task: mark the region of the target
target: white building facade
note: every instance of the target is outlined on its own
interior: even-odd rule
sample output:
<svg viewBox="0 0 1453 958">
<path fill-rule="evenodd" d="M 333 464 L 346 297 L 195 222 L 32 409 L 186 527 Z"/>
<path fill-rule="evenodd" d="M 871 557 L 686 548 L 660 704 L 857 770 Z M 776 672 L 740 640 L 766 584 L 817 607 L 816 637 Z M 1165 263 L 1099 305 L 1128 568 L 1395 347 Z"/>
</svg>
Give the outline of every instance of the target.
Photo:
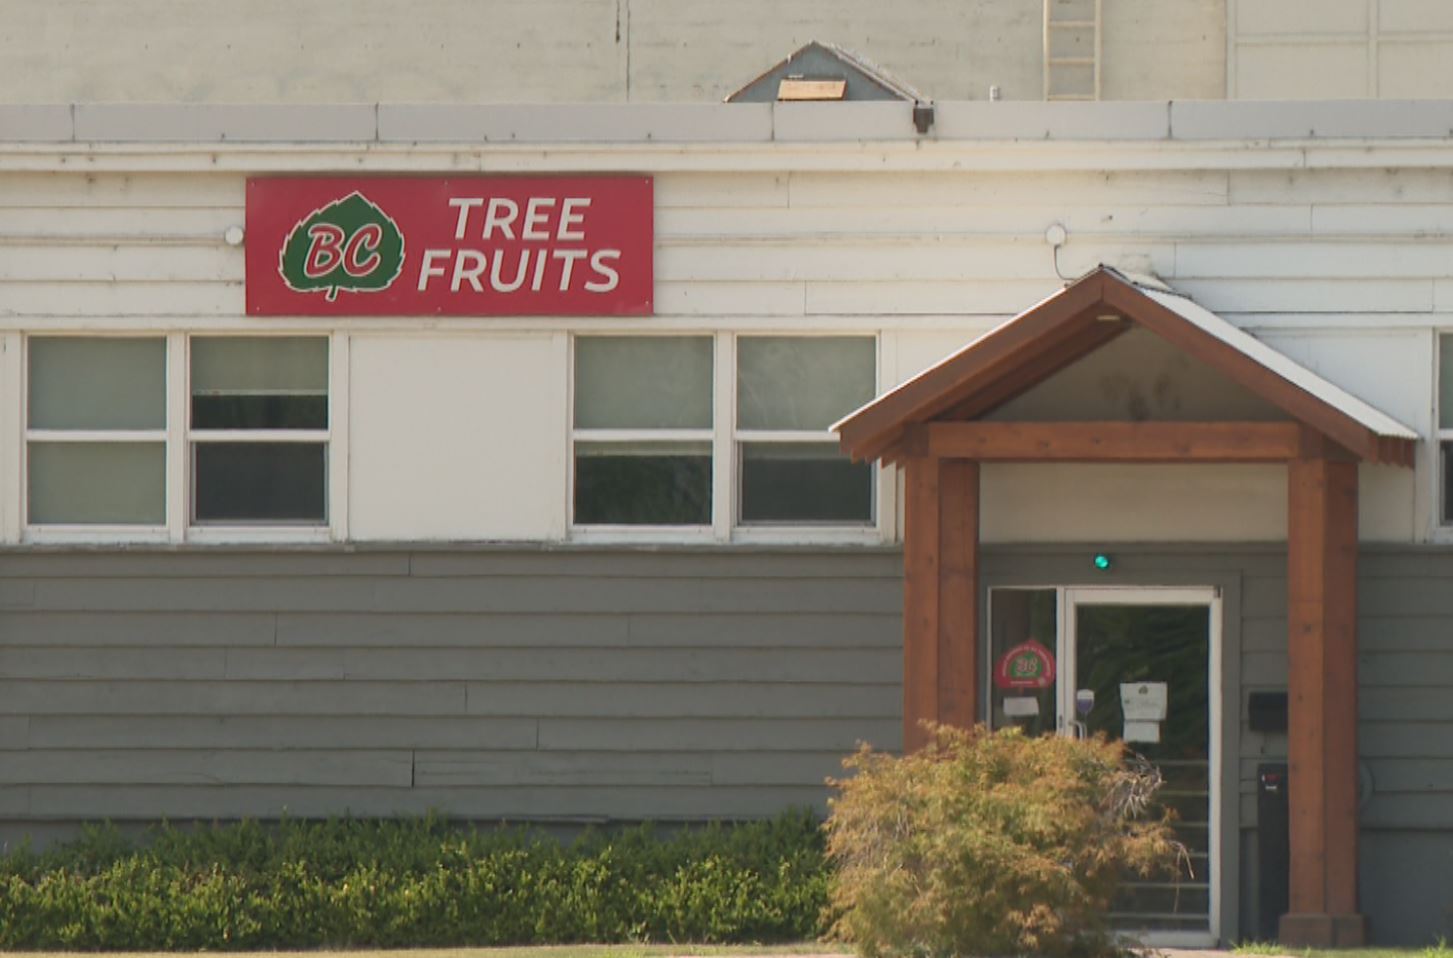
<svg viewBox="0 0 1453 958">
<path fill-rule="evenodd" d="M 1165 284 L 1417 434 L 1414 468 L 1360 467 L 1361 908 L 1375 940 L 1418 940 L 1442 930 L 1453 857 L 1453 646 L 1453 107 L 1445 102 L 1141 102 L 1080 104 L 943 101 L 921 135 L 907 103 L 533 106 L 0 106 L 0 820 L 6 835 L 62 833 L 82 821 L 417 813 L 434 807 L 461 818 L 554 820 L 746 818 L 826 799 L 824 780 L 858 741 L 903 746 L 902 481 L 897 469 L 848 462 L 829 427 L 839 419 L 1102 264 Z M 985 591 L 1038 587 L 1206 588 L 1217 609 L 1206 682 L 1212 737 L 1199 934 L 1227 941 L 1257 929 L 1257 766 L 1286 758 L 1286 735 L 1251 727 L 1249 694 L 1287 688 L 1285 467 L 1270 465 L 1128 465 L 986 464 L 981 480 Z M 321 176 L 473 184 L 631 177 L 648 183 L 650 307 L 623 314 L 348 314 L 349 292 L 330 316 L 249 311 L 258 230 L 248 183 Z M 1105 419 L 1261 418 L 1256 402 L 1152 337 L 1126 336 L 1022 399 Z M 431 276 L 408 246 L 400 281 L 501 291 L 489 270 Z"/>
</svg>

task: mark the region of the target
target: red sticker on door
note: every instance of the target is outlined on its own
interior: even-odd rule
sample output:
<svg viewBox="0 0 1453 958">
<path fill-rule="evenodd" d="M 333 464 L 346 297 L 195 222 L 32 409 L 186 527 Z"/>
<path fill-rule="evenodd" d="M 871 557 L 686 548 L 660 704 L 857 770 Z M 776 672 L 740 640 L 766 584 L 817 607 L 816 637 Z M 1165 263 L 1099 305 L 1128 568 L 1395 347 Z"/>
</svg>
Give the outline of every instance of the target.
<svg viewBox="0 0 1453 958">
<path fill-rule="evenodd" d="M 1010 649 L 1000 657 L 995 670 L 995 684 L 1002 689 L 1042 689 L 1052 686 L 1055 680 L 1055 660 L 1049 649 L 1034 639 L 1030 639 Z"/>
</svg>

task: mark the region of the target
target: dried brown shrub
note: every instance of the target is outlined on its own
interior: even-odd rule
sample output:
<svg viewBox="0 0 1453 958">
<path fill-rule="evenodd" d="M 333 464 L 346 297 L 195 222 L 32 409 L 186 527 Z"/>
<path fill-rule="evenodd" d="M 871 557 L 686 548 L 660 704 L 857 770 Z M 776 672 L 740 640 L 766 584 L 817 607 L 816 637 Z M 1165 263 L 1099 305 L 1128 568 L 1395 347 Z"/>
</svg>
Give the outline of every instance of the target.
<svg viewBox="0 0 1453 958">
<path fill-rule="evenodd" d="M 1165 812 L 1151 813 L 1151 799 L 1161 780 L 1154 768 L 1105 738 L 1025 737 L 1016 728 L 995 732 L 934 727 L 930 745 L 902 758 L 863 747 L 843 764 L 855 774 L 833 783 L 838 790 L 827 824 L 829 856 L 836 868 L 830 891 L 835 933 L 871 958 L 946 958 L 970 955 L 1102 956 L 1119 950 L 1108 926 L 1108 912 L 1118 885 L 1125 875 L 1172 874 L 1185 851 L 1174 839 Z"/>
</svg>

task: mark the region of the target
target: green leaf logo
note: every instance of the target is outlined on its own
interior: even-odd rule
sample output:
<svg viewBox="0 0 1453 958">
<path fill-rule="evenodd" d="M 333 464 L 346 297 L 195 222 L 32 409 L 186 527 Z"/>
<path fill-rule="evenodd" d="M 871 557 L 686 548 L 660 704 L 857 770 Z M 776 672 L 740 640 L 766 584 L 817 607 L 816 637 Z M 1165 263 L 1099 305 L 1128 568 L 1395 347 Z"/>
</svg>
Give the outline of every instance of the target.
<svg viewBox="0 0 1453 958">
<path fill-rule="evenodd" d="M 279 256 L 279 271 L 288 287 L 297 292 L 325 291 L 327 301 L 334 302 L 340 290 L 355 292 L 377 292 L 388 288 L 402 272 L 404 260 L 404 240 L 397 223 L 379 207 L 355 190 L 347 196 L 314 211 L 295 225 L 288 235 Z"/>
</svg>

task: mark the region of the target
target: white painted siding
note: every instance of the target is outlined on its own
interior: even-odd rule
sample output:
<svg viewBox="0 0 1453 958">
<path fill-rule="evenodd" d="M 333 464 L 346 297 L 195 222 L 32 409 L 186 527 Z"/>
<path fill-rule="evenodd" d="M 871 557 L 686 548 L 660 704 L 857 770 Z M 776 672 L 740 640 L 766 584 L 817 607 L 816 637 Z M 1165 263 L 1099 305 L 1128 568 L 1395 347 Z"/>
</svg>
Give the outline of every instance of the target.
<svg viewBox="0 0 1453 958">
<path fill-rule="evenodd" d="M 1284 466 L 1179 466 L 1059 464 L 990 464 L 982 468 L 982 540 L 987 543 L 1072 542 L 1099 544 L 1122 542 L 1248 542 L 1285 540 L 1287 495 Z"/>
<path fill-rule="evenodd" d="M 350 529 L 359 540 L 551 540 L 563 537 L 566 475 L 565 335 L 353 336 L 351 348 Z"/>
<path fill-rule="evenodd" d="M 558 539 L 565 534 L 565 336 L 573 330 L 877 332 L 884 336 L 884 386 L 899 382 L 1059 287 L 1044 227 L 1059 221 L 1070 231 L 1057 268 L 1071 276 L 1103 261 L 1123 269 L 1151 272 L 1424 434 L 1431 427 L 1432 331 L 1453 324 L 1453 173 L 1438 152 L 1416 167 L 1282 170 L 1256 168 L 1273 154 L 1212 151 L 1179 161 L 1183 169 L 1145 169 L 1145 144 L 1095 145 L 1107 172 L 973 169 L 927 172 L 907 168 L 917 157 L 892 146 L 860 149 L 872 172 L 803 169 L 797 151 L 730 154 L 741 172 L 657 172 L 657 316 L 634 319 L 488 319 L 254 320 L 243 315 L 243 253 L 221 241 L 224 228 L 244 222 L 242 173 L 0 172 L 0 330 L 342 330 L 352 335 L 349 515 L 351 535 L 359 539 Z M 1163 476 L 1067 470 L 1005 471 L 987 483 L 987 538 L 1102 539 L 1108 532 L 1095 517 L 1117 502 L 1161 502 L 1173 520 L 1118 533 L 1146 539 L 1261 539 L 1281 536 L 1284 492 L 1270 473 L 1195 471 Z M 1430 455 L 1415 477 L 1389 470 L 1366 471 L 1362 534 L 1372 540 L 1423 539 L 1432 527 Z M 18 464 L 11 462 L 0 482 L 6 538 L 16 541 Z M 586 167 L 611 163 L 609 151 L 571 146 L 569 154 Z M 1025 505 L 1030 490 L 1051 494 L 1067 511 Z M 11 422 L 20 391 L 0 377 Z"/>
</svg>

